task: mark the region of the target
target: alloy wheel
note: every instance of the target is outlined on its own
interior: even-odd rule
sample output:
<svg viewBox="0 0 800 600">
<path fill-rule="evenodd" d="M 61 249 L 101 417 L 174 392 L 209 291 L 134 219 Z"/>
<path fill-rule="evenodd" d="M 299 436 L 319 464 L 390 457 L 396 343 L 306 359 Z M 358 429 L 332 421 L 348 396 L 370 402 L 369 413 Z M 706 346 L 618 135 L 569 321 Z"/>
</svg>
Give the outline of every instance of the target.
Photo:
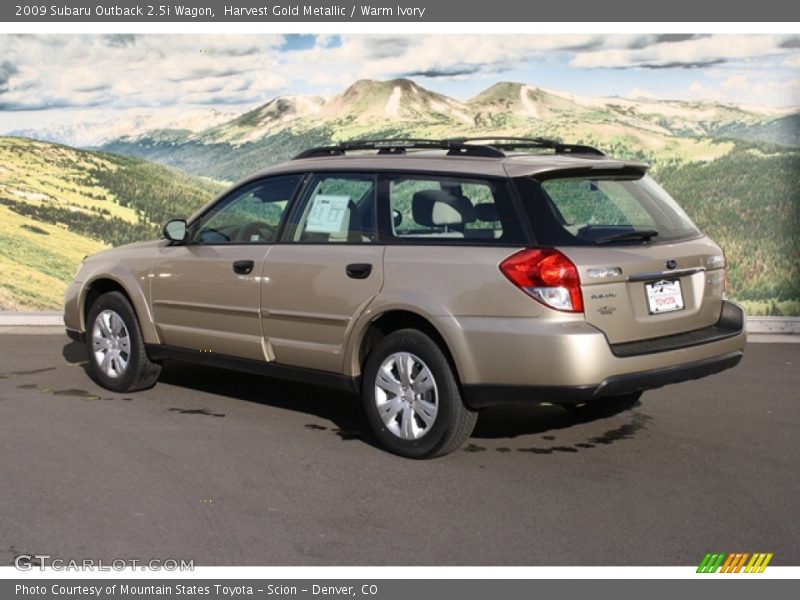
<svg viewBox="0 0 800 600">
<path fill-rule="evenodd" d="M 431 429 L 436 419 L 439 407 L 438 395 L 436 382 L 430 368 L 417 356 L 408 352 L 396 352 L 389 355 L 381 364 L 378 370 L 375 383 L 375 401 L 378 412 L 386 428 L 396 436 L 404 440 L 416 440 L 427 434 Z"/>
</svg>

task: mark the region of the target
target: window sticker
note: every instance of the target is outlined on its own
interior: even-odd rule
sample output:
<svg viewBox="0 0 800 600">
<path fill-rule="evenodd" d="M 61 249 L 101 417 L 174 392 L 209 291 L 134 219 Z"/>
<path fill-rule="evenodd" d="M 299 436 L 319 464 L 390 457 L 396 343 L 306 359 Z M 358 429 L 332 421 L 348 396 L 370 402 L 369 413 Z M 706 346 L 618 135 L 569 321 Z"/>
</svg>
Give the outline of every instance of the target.
<svg viewBox="0 0 800 600">
<path fill-rule="evenodd" d="M 350 198 L 349 196 L 327 195 L 320 194 L 315 197 L 307 219 L 305 231 L 316 233 L 334 233 L 341 230 L 347 213 L 347 209 Z"/>
</svg>

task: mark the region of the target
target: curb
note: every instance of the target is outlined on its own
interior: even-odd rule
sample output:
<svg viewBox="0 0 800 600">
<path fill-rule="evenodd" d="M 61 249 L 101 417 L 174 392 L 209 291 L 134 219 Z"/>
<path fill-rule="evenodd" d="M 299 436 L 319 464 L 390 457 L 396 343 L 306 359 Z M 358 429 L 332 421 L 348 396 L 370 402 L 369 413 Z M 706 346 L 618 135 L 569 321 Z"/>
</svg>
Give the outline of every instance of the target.
<svg viewBox="0 0 800 600">
<path fill-rule="evenodd" d="M 59 311 L 41 312 L 3 311 L 0 314 L 0 326 L 11 326 L 15 327 L 24 326 L 64 326 L 63 313 Z"/>
<path fill-rule="evenodd" d="M 768 334 L 800 334 L 800 317 L 756 317 L 746 317 L 746 325 L 749 333 Z"/>
</svg>

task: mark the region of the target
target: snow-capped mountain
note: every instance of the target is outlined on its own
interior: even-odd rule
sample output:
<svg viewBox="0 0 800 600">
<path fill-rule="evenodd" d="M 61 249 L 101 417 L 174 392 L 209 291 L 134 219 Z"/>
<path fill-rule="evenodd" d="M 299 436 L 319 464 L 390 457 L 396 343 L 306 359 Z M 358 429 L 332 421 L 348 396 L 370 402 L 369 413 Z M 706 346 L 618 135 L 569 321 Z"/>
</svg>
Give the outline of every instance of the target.
<svg viewBox="0 0 800 600">
<path fill-rule="evenodd" d="M 96 147 L 121 138 L 134 139 L 156 130 L 178 131 L 190 134 L 204 130 L 236 117 L 235 113 L 226 113 L 210 108 L 198 108 L 187 110 L 179 110 L 175 109 L 144 114 L 129 115 L 119 118 L 111 118 L 100 121 L 77 121 L 71 124 L 40 128 L 31 128 L 12 131 L 9 135 L 24 137 L 63 144 L 75 147 Z"/>
</svg>

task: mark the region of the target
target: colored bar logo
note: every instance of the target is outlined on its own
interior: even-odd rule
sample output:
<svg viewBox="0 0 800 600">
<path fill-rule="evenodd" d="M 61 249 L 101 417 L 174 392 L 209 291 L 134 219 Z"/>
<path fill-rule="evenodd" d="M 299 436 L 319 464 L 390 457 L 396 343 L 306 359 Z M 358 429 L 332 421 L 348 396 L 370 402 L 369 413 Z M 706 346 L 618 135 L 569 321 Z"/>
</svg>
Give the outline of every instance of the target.
<svg viewBox="0 0 800 600">
<path fill-rule="evenodd" d="M 737 573 L 741 572 L 746 573 L 763 573 L 769 563 L 773 557 L 773 553 L 707 553 L 704 557 L 696 571 L 698 573 Z"/>
</svg>

